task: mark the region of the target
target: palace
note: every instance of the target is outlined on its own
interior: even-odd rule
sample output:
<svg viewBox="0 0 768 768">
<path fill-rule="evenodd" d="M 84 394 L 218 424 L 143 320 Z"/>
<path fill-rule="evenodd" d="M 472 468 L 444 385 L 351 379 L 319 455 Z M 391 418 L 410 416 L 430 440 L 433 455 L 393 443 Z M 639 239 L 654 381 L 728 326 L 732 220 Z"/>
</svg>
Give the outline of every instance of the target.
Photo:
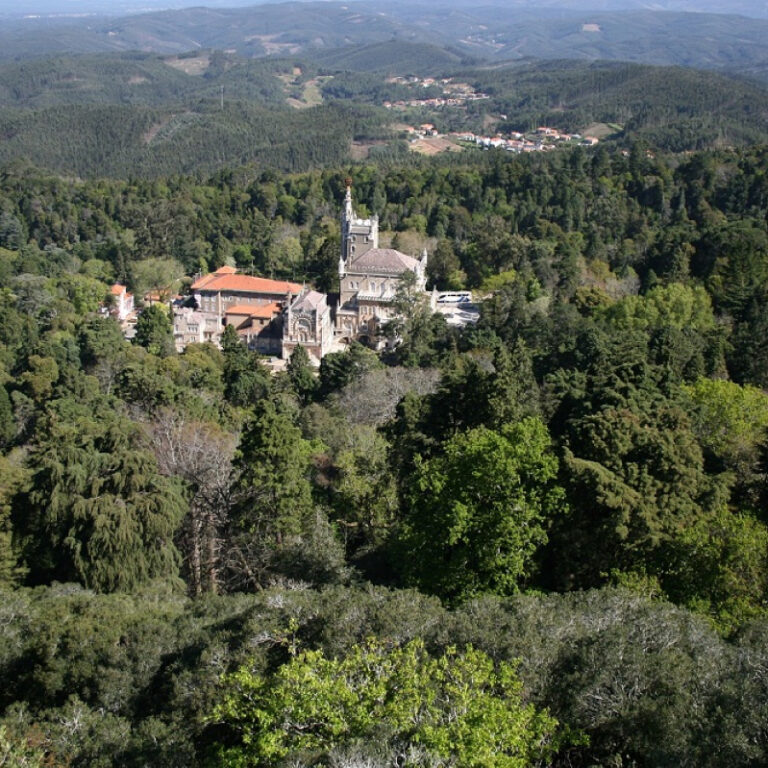
<svg viewBox="0 0 768 768">
<path fill-rule="evenodd" d="M 410 271 L 415 275 L 415 289 L 424 292 L 426 284 L 427 251 L 423 251 L 421 257 L 417 259 L 393 249 L 378 247 L 378 216 L 365 219 L 356 217 L 352 206 L 351 187 L 348 183 L 341 219 L 341 253 L 338 267 L 340 286 L 339 303 L 336 313 L 336 334 L 346 340 L 356 339 L 373 342 L 379 334 L 382 325 L 394 317 L 393 303 L 400 283 L 406 273 Z"/>
<path fill-rule="evenodd" d="M 378 217 L 358 218 L 352 206 L 351 187 L 348 182 L 341 218 L 341 251 L 339 261 L 339 298 L 337 307 L 332 306 L 327 295 L 294 283 L 239 274 L 235 268 L 226 266 L 196 280 L 190 287 L 195 306 L 174 306 L 174 332 L 177 348 L 180 352 L 188 343 L 210 341 L 218 344 L 225 325 L 233 325 L 243 341 L 258 352 L 287 359 L 298 344 L 304 346 L 316 364 L 334 347 L 339 348 L 356 339 L 372 345 L 379 344 L 383 325 L 396 316 L 394 302 L 401 282 L 407 273 L 413 273 L 415 290 L 425 292 L 427 252 L 423 251 L 419 259 L 393 249 L 379 247 Z"/>
</svg>

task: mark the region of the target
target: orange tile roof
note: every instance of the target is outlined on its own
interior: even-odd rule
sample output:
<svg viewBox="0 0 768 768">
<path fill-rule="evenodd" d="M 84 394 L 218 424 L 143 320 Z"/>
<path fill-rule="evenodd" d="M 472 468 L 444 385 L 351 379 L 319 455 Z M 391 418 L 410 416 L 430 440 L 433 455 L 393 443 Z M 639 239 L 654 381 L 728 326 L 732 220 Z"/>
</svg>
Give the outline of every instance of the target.
<svg viewBox="0 0 768 768">
<path fill-rule="evenodd" d="M 215 274 L 208 275 L 193 283 L 191 287 L 193 291 L 202 289 L 215 292 L 228 291 L 278 295 L 284 296 L 288 292 L 297 295 L 303 290 L 301 285 L 285 281 L 277 281 L 264 278 L 235 274 Z"/>
<path fill-rule="evenodd" d="M 126 287 L 120 284 L 116 283 L 111 286 L 110 291 L 112 295 L 118 296 L 126 292 Z"/>
<path fill-rule="evenodd" d="M 276 302 L 265 305 L 237 305 L 226 310 L 226 315 L 241 315 L 260 318 L 270 318 L 281 311 L 281 305 Z"/>
<path fill-rule="evenodd" d="M 216 270 L 214 274 L 235 274 L 238 270 L 234 267 L 225 265 Z"/>
</svg>

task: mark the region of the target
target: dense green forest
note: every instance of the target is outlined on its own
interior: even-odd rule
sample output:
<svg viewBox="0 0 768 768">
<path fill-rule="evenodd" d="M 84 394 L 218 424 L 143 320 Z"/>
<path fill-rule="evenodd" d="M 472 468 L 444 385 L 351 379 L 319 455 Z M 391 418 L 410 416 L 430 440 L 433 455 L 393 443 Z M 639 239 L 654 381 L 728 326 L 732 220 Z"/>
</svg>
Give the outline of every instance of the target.
<svg viewBox="0 0 768 768">
<path fill-rule="evenodd" d="M 85 178 L 161 177 L 176 174 L 206 174 L 242 165 L 292 172 L 343 165 L 352 159 L 353 142 L 374 160 L 403 165 L 408 145 L 398 135 L 397 124 L 431 122 L 442 132 L 531 130 L 542 124 L 580 133 L 597 126 L 614 135 L 608 139 L 626 148 L 634 141 L 644 140 L 651 149 L 679 152 L 716 147 L 738 147 L 767 142 L 768 92 L 760 85 L 708 72 L 627 64 L 532 61 L 495 67 L 467 66 L 455 53 L 443 49 L 401 42 L 344 48 L 311 60 L 295 58 L 250 60 L 213 50 L 163 58 L 150 54 L 55 57 L 0 65 L 0 163 L 23 162 L 45 171 Z M 390 73 L 447 75 L 491 96 L 459 107 L 393 111 L 382 108 L 383 102 L 442 96 L 442 86 L 412 87 L 391 81 Z"/>
<path fill-rule="evenodd" d="M 528 766 L 759 766 L 768 762 L 768 480 L 768 151 L 764 148 L 664 155 L 635 142 L 627 154 L 602 146 L 528 157 L 492 152 L 434 162 L 344 165 L 303 173 L 221 171 L 209 176 L 87 181 L 51 176 L 16 163 L 0 172 L 0 756 L 10 765 L 45 766 Z M 221 348 L 197 344 L 175 354 L 168 319 L 156 306 L 141 315 L 132 344 L 99 308 L 113 279 L 123 280 L 136 295 L 224 264 L 333 290 L 339 250 L 338 212 L 349 175 L 360 214 L 378 213 L 385 240 L 408 252 L 428 246 L 430 286 L 473 289 L 482 299 L 479 325 L 459 332 L 415 304 L 404 306 L 400 346 L 382 355 L 359 345 L 326 356 L 316 377 L 300 347 L 276 376 L 228 330 Z"/>
</svg>

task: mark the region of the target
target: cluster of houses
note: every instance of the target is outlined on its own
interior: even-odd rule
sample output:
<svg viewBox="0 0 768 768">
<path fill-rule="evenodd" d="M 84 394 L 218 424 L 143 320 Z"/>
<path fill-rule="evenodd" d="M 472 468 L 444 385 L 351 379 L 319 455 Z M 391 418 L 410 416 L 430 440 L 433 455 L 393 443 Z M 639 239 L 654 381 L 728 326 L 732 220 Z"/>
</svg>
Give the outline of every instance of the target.
<svg viewBox="0 0 768 768">
<path fill-rule="evenodd" d="M 512 132 L 507 135 L 497 134 L 493 136 L 479 135 L 469 132 L 450 134 L 457 140 L 473 143 L 487 149 L 498 148 L 517 153 L 526 152 L 542 152 L 551 151 L 561 146 L 577 144 L 590 147 L 598 144 L 599 140 L 595 137 L 561 132 L 556 129 L 547 127 L 539 127 L 533 132 L 527 134 Z"/>
<path fill-rule="evenodd" d="M 468 102 L 489 99 L 488 94 L 475 91 L 466 83 L 455 83 L 452 78 L 437 79 L 433 78 L 421 78 L 415 77 L 389 77 L 386 82 L 416 88 L 424 88 L 439 87 L 443 93 L 439 96 L 392 101 L 383 101 L 381 105 L 388 109 L 404 109 L 409 107 L 426 108 L 455 107 L 463 106 Z"/>
<path fill-rule="evenodd" d="M 242 274 L 234 267 L 224 266 L 214 272 L 198 278 L 191 284 L 189 296 L 177 297 L 171 302 L 175 343 L 179 352 L 191 343 L 219 342 L 226 326 L 232 326 L 250 348 L 262 354 L 287 359 L 298 344 L 303 346 L 316 364 L 329 352 L 340 349 L 354 339 L 374 345 L 379 341 L 383 325 L 396 317 L 395 301 L 401 282 L 408 273 L 412 273 L 412 287 L 435 311 L 438 295 L 426 291 L 427 251 L 415 258 L 394 249 L 379 247 L 378 217 L 358 218 L 353 210 L 350 185 L 348 186 L 341 221 L 341 250 L 338 267 L 339 291 L 338 295 L 329 295 L 297 283 Z M 116 299 L 111 310 L 119 320 L 129 323 L 133 309 L 133 299 L 123 286 L 114 286 L 112 292 Z"/>
<path fill-rule="evenodd" d="M 498 133 L 492 136 L 476 134 L 470 131 L 460 132 L 452 132 L 446 135 L 441 135 L 433 123 L 424 123 L 417 126 L 403 124 L 399 126 L 414 145 L 424 140 L 445 139 L 451 142 L 462 142 L 475 144 L 485 149 L 498 148 L 517 153 L 528 152 L 547 152 L 563 146 L 580 145 L 586 147 L 594 147 L 599 143 L 599 139 L 593 136 L 583 136 L 577 133 L 570 134 L 544 125 L 529 133 L 511 132 L 507 134 Z"/>
</svg>

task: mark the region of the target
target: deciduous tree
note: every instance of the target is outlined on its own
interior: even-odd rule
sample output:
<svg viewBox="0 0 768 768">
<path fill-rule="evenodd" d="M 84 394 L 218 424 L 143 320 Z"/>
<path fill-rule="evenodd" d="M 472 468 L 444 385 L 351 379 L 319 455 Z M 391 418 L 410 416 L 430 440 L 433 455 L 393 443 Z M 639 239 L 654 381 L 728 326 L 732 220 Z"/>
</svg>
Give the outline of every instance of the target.
<svg viewBox="0 0 768 768">
<path fill-rule="evenodd" d="M 289 759 L 301 763 L 337 764 L 342 754 L 357 753 L 359 763 L 377 753 L 388 764 L 425 767 L 449 763 L 457 768 L 523 768 L 549 758 L 561 741 L 554 718 L 523 701 L 522 688 L 511 663 L 495 663 L 483 653 L 470 647 L 461 652 L 451 648 L 438 658 L 431 658 L 419 640 L 397 649 L 372 640 L 340 659 L 326 658 L 321 651 L 304 651 L 294 656 L 271 677 L 260 677 L 244 667 L 224 679 L 222 697 L 208 721 L 225 725 L 237 737 L 238 745 L 218 751 L 221 766 L 275 766 Z"/>
<path fill-rule="evenodd" d="M 531 573 L 532 560 L 537 548 L 547 541 L 547 530 L 554 517 L 565 512 L 564 492 L 555 482 L 558 463 L 552 451 L 547 430 L 539 419 L 529 418 L 517 424 L 505 425 L 498 432 L 481 427 L 456 435 L 443 446 L 443 453 L 425 461 L 417 459 L 416 468 L 407 498 L 408 509 L 399 540 L 400 561 L 409 582 L 453 602 L 461 601 L 482 593 L 513 594 Z"/>
</svg>

